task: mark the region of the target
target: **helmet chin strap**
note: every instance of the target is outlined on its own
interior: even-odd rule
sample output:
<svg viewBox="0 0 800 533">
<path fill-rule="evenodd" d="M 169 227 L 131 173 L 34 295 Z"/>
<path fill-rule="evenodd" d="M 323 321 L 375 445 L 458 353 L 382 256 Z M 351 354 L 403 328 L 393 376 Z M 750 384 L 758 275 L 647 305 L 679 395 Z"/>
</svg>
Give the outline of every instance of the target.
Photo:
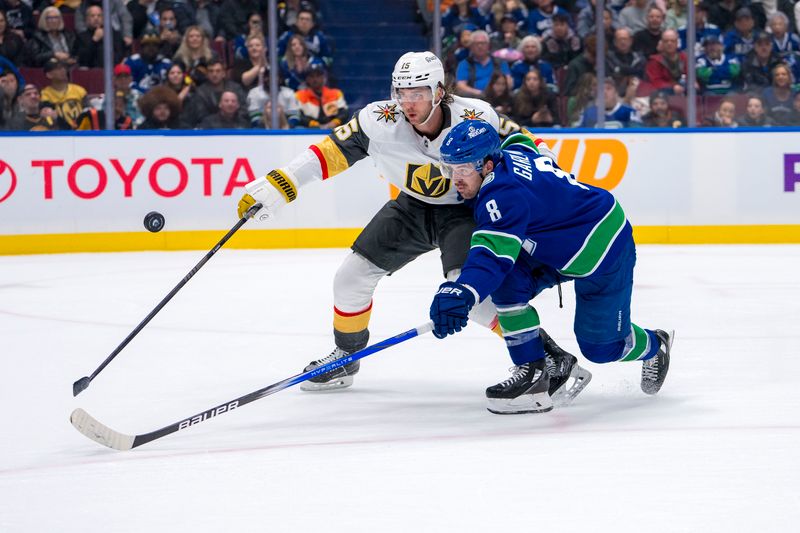
<svg viewBox="0 0 800 533">
<path fill-rule="evenodd" d="M 428 122 L 433 116 L 436 109 L 441 103 L 442 99 L 440 97 L 439 101 L 432 105 L 432 108 L 428 115 L 424 121 L 420 123 L 420 126 L 425 126 Z"/>
</svg>

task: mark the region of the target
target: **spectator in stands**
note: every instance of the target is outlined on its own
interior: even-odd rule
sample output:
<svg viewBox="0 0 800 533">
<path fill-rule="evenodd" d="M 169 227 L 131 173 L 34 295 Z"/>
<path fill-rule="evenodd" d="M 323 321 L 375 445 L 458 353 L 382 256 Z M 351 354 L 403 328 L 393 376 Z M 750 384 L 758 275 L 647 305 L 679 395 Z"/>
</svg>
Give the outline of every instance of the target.
<svg viewBox="0 0 800 533">
<path fill-rule="evenodd" d="M 719 0 L 709 5 L 708 14 L 708 18 L 709 22 L 717 26 L 723 32 L 727 32 L 732 29 L 734 25 L 735 15 L 739 9 L 750 3 L 748 0 Z"/>
<path fill-rule="evenodd" d="M 544 33 L 542 38 L 543 58 L 552 65 L 554 69 L 564 67 L 571 61 L 580 54 L 582 47 L 581 39 L 578 36 L 570 27 L 569 22 L 569 17 L 563 14 L 554 14 L 552 21 L 552 27 Z"/>
<path fill-rule="evenodd" d="M 160 52 L 166 57 L 170 57 L 174 56 L 182 42 L 182 35 L 178 25 L 176 13 L 172 7 L 164 7 L 159 11 L 158 24 L 157 30 L 160 38 L 161 47 Z"/>
<path fill-rule="evenodd" d="M 133 43 L 133 33 L 132 16 L 125 4 L 127 0 L 109 0 L 111 8 L 111 26 L 113 31 L 120 36 L 120 40 L 124 46 L 120 49 L 120 53 L 124 53 Z M 86 14 L 90 7 L 96 6 L 101 8 L 102 14 L 102 0 L 83 0 L 79 8 L 75 10 L 74 19 L 75 31 L 78 35 L 90 28 Z"/>
<path fill-rule="evenodd" d="M 667 10 L 666 14 L 665 27 L 664 29 L 670 29 L 677 30 L 681 27 L 686 26 L 687 22 L 687 10 L 688 0 L 670 0 L 670 6 Z"/>
<path fill-rule="evenodd" d="M 583 53 L 571 61 L 567 68 L 567 73 L 563 93 L 569 96 L 574 96 L 576 92 L 578 80 L 586 73 L 595 73 L 596 50 L 597 42 L 595 35 L 589 35 L 584 42 L 584 49 Z"/>
<path fill-rule="evenodd" d="M 296 24 L 294 28 L 284 33 L 280 38 L 278 42 L 278 56 L 282 56 L 286 54 L 289 42 L 294 35 L 300 36 L 305 40 L 306 46 L 310 53 L 324 62 L 327 67 L 332 63 L 332 52 L 330 48 L 326 37 L 321 31 L 315 28 L 315 14 L 313 10 L 304 8 L 298 13 Z"/>
<path fill-rule="evenodd" d="M 633 37 L 633 49 L 643 55 L 646 60 L 658 52 L 657 48 L 663 31 L 664 21 L 664 15 L 660 8 L 656 6 L 652 6 L 648 9 L 645 28 L 636 32 Z"/>
<path fill-rule="evenodd" d="M 709 9 L 709 4 L 705 2 L 701 2 L 696 6 L 695 21 L 695 48 L 694 53 L 696 57 L 704 52 L 703 43 L 705 38 L 710 35 L 722 35 L 721 30 L 715 25 L 708 22 L 707 16 Z M 686 52 L 687 42 L 687 29 L 685 25 L 678 29 L 679 45 L 679 50 Z"/>
<path fill-rule="evenodd" d="M 513 81 L 513 90 L 519 89 L 522 85 L 525 74 L 532 68 L 539 70 L 541 76 L 550 87 L 553 92 L 558 91 L 553 69 L 550 63 L 541 59 L 541 42 L 539 38 L 533 35 L 529 35 L 522 39 L 519 48 L 523 58 L 513 63 L 510 69 Z"/>
<path fill-rule="evenodd" d="M 296 91 L 305 88 L 305 78 L 311 67 L 318 64 L 323 64 L 320 59 L 310 54 L 305 39 L 298 35 L 295 35 L 290 38 L 286 53 L 280 62 L 280 74 L 283 79 L 286 86 Z"/>
<path fill-rule="evenodd" d="M 736 57 L 729 56 L 723 52 L 723 45 L 719 36 L 713 35 L 707 35 L 704 42 L 705 52 L 697 58 L 696 69 L 697 79 L 700 85 L 701 93 L 726 94 L 737 88 L 740 82 L 741 70 L 741 65 Z"/>
<path fill-rule="evenodd" d="M 734 29 L 727 32 L 724 37 L 725 53 L 729 55 L 734 55 L 738 57 L 744 57 L 753 49 L 755 36 L 753 15 L 749 8 L 744 7 L 739 9 L 736 13 L 734 25 Z"/>
<path fill-rule="evenodd" d="M 773 125 L 772 120 L 767 114 L 764 105 L 763 99 L 757 95 L 750 95 L 747 101 L 745 114 L 738 118 L 738 122 L 740 126 L 747 127 L 769 127 Z"/>
<path fill-rule="evenodd" d="M 575 86 L 575 94 L 567 99 L 567 122 L 569 126 L 574 127 L 579 126 L 582 120 L 585 109 L 596 99 L 597 89 L 597 80 L 594 73 L 589 72 L 582 74 Z"/>
<path fill-rule="evenodd" d="M 578 13 L 577 33 L 584 42 L 591 35 L 596 35 L 595 14 L 596 6 L 595 8 L 596 0 L 590 0 L 589 4 Z M 613 33 L 619 26 L 617 20 L 616 13 L 609 7 L 608 3 L 605 3 L 604 24 L 606 33 Z M 608 42 L 611 42 L 613 38 L 608 39 Z"/>
<path fill-rule="evenodd" d="M 0 8 L 4 11 L 7 21 L 7 25 L 16 35 L 24 40 L 30 39 L 33 35 L 35 29 L 32 8 L 21 0 L 0 0 Z"/>
<path fill-rule="evenodd" d="M 131 68 L 134 87 L 141 92 L 145 93 L 152 88 L 162 83 L 166 78 L 171 62 L 160 54 L 161 44 L 161 39 L 157 32 L 146 32 L 141 39 L 139 53 L 130 56 L 123 61 Z"/>
<path fill-rule="evenodd" d="M 509 85 L 513 83 L 508 65 L 504 62 L 491 57 L 489 50 L 489 36 L 485 31 L 479 30 L 472 33 L 470 47 L 470 54 L 467 59 L 459 63 L 456 73 L 456 89 L 459 95 L 479 98 L 488 84 L 492 74 L 497 70 L 507 76 Z"/>
<path fill-rule="evenodd" d="M 639 79 L 643 78 L 646 60 L 642 54 L 633 50 L 633 36 L 628 28 L 624 27 L 616 30 L 613 48 L 607 51 L 606 56 L 606 75 L 612 78 L 617 86 L 618 92 L 623 93 L 629 85 L 629 81 L 633 78 Z"/>
<path fill-rule="evenodd" d="M 498 26 L 502 23 L 503 18 L 510 15 L 515 21 L 518 28 L 526 24 L 527 19 L 529 12 L 527 8 L 521 0 L 495 0 L 488 11 L 492 14 L 494 25 Z"/>
<path fill-rule="evenodd" d="M 75 130 L 105 130 L 105 111 L 103 107 L 98 108 L 89 106 L 81 112 L 76 121 L 77 125 Z M 116 90 L 114 104 L 114 129 L 123 131 L 135 129 L 132 119 L 125 114 L 126 105 L 125 100 L 125 93 Z"/>
<path fill-rule="evenodd" d="M 282 0 L 277 3 L 278 12 L 279 32 L 282 33 L 295 26 L 300 9 L 310 9 L 314 12 L 316 21 L 319 19 L 318 11 L 314 3 L 307 0 Z"/>
<path fill-rule="evenodd" d="M 181 61 L 177 60 L 170 67 L 165 81 L 163 85 L 174 91 L 178 98 L 181 107 L 194 86 L 193 82 L 186 72 L 185 67 Z"/>
<path fill-rule="evenodd" d="M 554 3 L 554 0 L 538 0 L 537 4 L 539 8 L 530 10 L 528 17 L 528 33 L 539 36 L 541 36 L 548 30 L 552 28 L 552 19 L 555 14 L 562 14 L 569 17 L 569 13 L 565 10 Z"/>
<path fill-rule="evenodd" d="M 206 35 L 213 40 L 219 42 L 225 42 L 225 38 L 221 31 L 221 27 L 219 22 L 221 14 L 221 0 L 195 0 L 196 4 L 195 17 L 195 24 L 201 27 Z"/>
<path fill-rule="evenodd" d="M 27 43 L 28 49 L 28 60 L 30 66 L 38 67 L 43 66 L 52 58 L 70 65 L 74 64 L 75 60 L 71 55 L 75 40 L 74 34 L 70 31 L 65 31 L 63 17 L 57 8 L 50 6 L 43 10 L 39 19 L 38 30 Z"/>
<path fill-rule="evenodd" d="M 656 91 L 650 95 L 649 102 L 650 111 L 641 118 L 644 127 L 677 128 L 684 127 L 685 123 L 684 118 L 676 111 L 670 108 L 667 94 L 660 91 Z"/>
<path fill-rule="evenodd" d="M 266 43 L 266 38 L 262 16 L 257 11 L 249 15 L 247 22 L 247 28 L 246 32 L 237 36 L 233 41 L 233 46 L 235 59 L 248 59 L 247 42 L 250 37 L 257 36 L 261 38 L 262 43 Z"/>
<path fill-rule="evenodd" d="M 232 79 L 241 84 L 246 92 L 258 85 L 259 79 L 269 67 L 266 54 L 266 47 L 262 35 L 251 35 L 248 39 L 246 44 L 248 57 L 243 59 L 237 59 L 234 64 L 232 72 Z"/>
<path fill-rule="evenodd" d="M 742 68 L 742 80 L 746 91 L 760 91 L 771 85 L 772 81 L 771 77 L 772 69 L 781 62 L 780 57 L 774 52 L 773 43 L 773 38 L 765 32 L 761 32 L 756 38 L 754 44 L 754 49 L 749 52 L 744 58 Z"/>
<path fill-rule="evenodd" d="M 218 112 L 220 99 L 223 92 L 233 92 L 239 99 L 240 112 L 244 118 L 244 106 L 246 98 L 239 84 L 226 79 L 226 68 L 219 59 L 212 59 L 207 66 L 207 81 L 196 88 L 192 95 L 184 102 L 183 121 L 191 128 L 196 127 L 202 119 Z"/>
<path fill-rule="evenodd" d="M 629 127 L 639 125 L 640 121 L 635 109 L 622 102 L 616 88 L 614 81 L 610 78 L 606 78 L 604 83 L 605 123 L 604 129 L 620 129 Z M 590 105 L 584 112 L 582 121 L 579 127 L 591 128 L 596 126 L 598 119 L 598 110 L 596 105 Z"/>
<path fill-rule="evenodd" d="M 270 73 L 269 68 L 261 77 L 261 83 L 249 91 L 247 95 L 247 108 L 251 123 L 254 128 L 265 128 L 270 129 L 272 122 L 271 117 L 272 109 L 270 97 Z M 297 127 L 299 123 L 299 105 L 294 91 L 279 82 L 277 108 L 279 116 L 279 128 L 284 129 Z"/>
<path fill-rule="evenodd" d="M 704 126 L 734 128 L 738 127 L 738 124 L 735 119 L 736 113 L 736 109 L 735 102 L 729 97 L 725 97 L 719 104 L 718 108 L 713 115 L 704 119 L 703 124 Z"/>
<path fill-rule="evenodd" d="M 144 118 L 138 106 L 138 101 L 143 94 L 133 86 L 131 70 L 127 64 L 121 63 L 116 65 L 113 70 L 114 77 L 113 82 L 114 88 L 117 95 L 121 94 L 124 102 L 124 115 L 130 117 L 134 125 L 140 124 Z"/>
<path fill-rule="evenodd" d="M 299 126 L 309 128 L 330 129 L 340 125 L 346 121 L 348 116 L 348 107 L 343 94 L 341 90 L 325 86 L 325 69 L 323 65 L 318 64 L 311 67 L 306 79 L 308 88 L 296 92 L 296 96 L 299 106 Z"/>
<path fill-rule="evenodd" d="M 141 111 L 146 120 L 136 128 L 142 130 L 173 129 L 178 129 L 181 127 L 179 119 L 181 107 L 178 97 L 174 91 L 165 86 L 159 86 L 152 89 L 145 95 L 143 95 L 139 102 Z"/>
<path fill-rule="evenodd" d="M 207 116 L 202 120 L 198 126 L 199 129 L 249 129 L 251 126 L 249 120 L 240 113 L 241 104 L 238 96 L 236 92 L 226 90 L 221 93 L 219 100 L 219 105 L 218 110 L 215 114 Z"/>
<path fill-rule="evenodd" d="M 44 66 L 44 72 L 50 83 L 41 93 L 42 101 L 53 103 L 59 116 L 67 123 L 70 129 L 75 129 L 77 125 L 77 119 L 81 111 L 85 107 L 87 92 L 83 87 L 69 82 L 68 73 L 68 64 L 53 56 Z"/>
<path fill-rule="evenodd" d="M 483 92 L 481 98 L 487 102 L 500 114 L 511 115 L 512 101 L 511 88 L 505 75 L 501 72 L 495 70 L 492 74 L 489 82 Z"/>
<path fill-rule="evenodd" d="M 458 63 L 465 59 L 469 56 L 469 48 L 472 33 L 478 29 L 474 24 L 466 23 L 456 28 L 456 34 L 459 39 L 450 38 L 451 42 L 446 46 L 443 52 L 444 58 L 444 67 L 446 76 L 452 78 L 457 68 Z M 455 83 L 451 78 L 447 84 Z"/>
<path fill-rule="evenodd" d="M 488 32 L 491 28 L 491 15 L 485 15 L 477 8 L 470 5 L 470 0 L 455 0 L 452 5 L 442 16 L 441 25 L 444 37 L 455 35 L 457 27 L 465 23 L 469 23 L 475 25 L 477 29 L 483 30 Z"/>
<path fill-rule="evenodd" d="M 101 6 L 91 5 L 86 10 L 86 29 L 82 32 L 77 34 L 72 53 L 81 67 L 94 68 L 102 68 L 104 64 L 103 51 L 103 38 L 104 34 L 103 19 L 103 12 Z M 124 44 L 121 33 L 113 30 L 112 34 L 113 50 L 113 60 L 115 64 L 121 61 L 124 54 Z"/>
<path fill-rule="evenodd" d="M 154 30 L 158 23 L 154 21 L 157 15 L 155 11 L 156 0 L 131 0 L 127 3 L 126 8 L 130 14 L 132 27 L 132 36 L 136 39 L 140 39 L 146 30 Z"/>
<path fill-rule="evenodd" d="M 58 113 L 56 106 L 53 102 L 45 101 L 40 101 L 39 107 L 41 116 L 51 120 L 56 124 L 56 130 L 62 131 L 71 130 L 70 126 Z"/>
<path fill-rule="evenodd" d="M 777 11 L 768 17 L 768 22 L 769 28 L 772 34 L 774 51 L 781 57 L 788 57 L 797 52 L 800 52 L 800 38 L 797 34 L 789 32 L 789 19 L 782 11 Z"/>
<path fill-rule="evenodd" d="M 666 91 L 671 94 L 681 95 L 685 93 L 685 79 L 687 68 L 687 62 L 686 53 L 678 51 L 678 34 L 673 30 L 664 30 L 659 46 L 660 53 L 653 56 L 648 60 L 645 70 L 645 77 L 654 89 Z"/>
<path fill-rule="evenodd" d="M 649 0 L 632 0 L 629 4 L 620 11 L 618 18 L 618 24 L 623 27 L 627 27 L 630 31 L 634 33 L 647 28 L 647 20 Z"/>
<path fill-rule="evenodd" d="M 220 35 L 228 40 L 232 40 L 241 34 L 247 32 L 247 25 L 249 14 L 256 12 L 263 12 L 262 3 L 258 0 L 223 0 L 221 5 L 219 23 Z M 263 2 L 263 7 L 266 8 L 266 2 Z"/>
<path fill-rule="evenodd" d="M 9 26 L 7 16 L 4 10 L 0 10 L 0 56 L 5 57 L 15 65 L 21 65 L 24 55 L 24 41 L 22 37 Z"/>
<path fill-rule="evenodd" d="M 540 128 L 551 127 L 560 125 L 560 119 L 556 95 L 551 92 L 538 70 L 534 67 L 527 72 L 520 88 L 513 96 L 511 116 L 522 126 Z"/>
<path fill-rule="evenodd" d="M 17 99 L 22 87 L 21 79 L 21 75 L 17 69 L 9 62 L 4 58 L 0 56 L 0 116 L 7 120 L 14 116 L 17 112 Z"/>
<path fill-rule="evenodd" d="M 502 20 L 500 24 L 500 30 L 493 32 L 490 36 L 490 46 L 493 57 L 499 58 L 509 62 L 515 61 L 521 58 L 521 54 L 517 51 L 521 38 L 516 21 L 512 15 L 506 15 Z"/>
<path fill-rule="evenodd" d="M 6 122 L 5 129 L 12 131 L 54 131 L 58 129 L 58 126 L 53 118 L 47 117 L 42 115 L 40 109 L 40 93 L 38 88 L 33 84 L 26 84 L 18 99 L 20 111 L 13 116 Z"/>
<path fill-rule="evenodd" d="M 775 125 L 781 126 L 788 125 L 791 119 L 794 95 L 792 89 L 792 85 L 794 81 L 789 67 L 785 64 L 779 64 L 773 68 L 772 75 L 772 85 L 764 90 L 762 95 L 767 112 L 771 118 Z"/>
<path fill-rule="evenodd" d="M 216 59 L 220 59 L 210 46 L 208 37 L 199 26 L 191 26 L 187 28 L 180 45 L 173 57 L 173 61 L 180 60 L 186 67 L 188 74 L 196 85 L 202 85 L 206 79 L 207 66 L 209 62 Z"/>
</svg>

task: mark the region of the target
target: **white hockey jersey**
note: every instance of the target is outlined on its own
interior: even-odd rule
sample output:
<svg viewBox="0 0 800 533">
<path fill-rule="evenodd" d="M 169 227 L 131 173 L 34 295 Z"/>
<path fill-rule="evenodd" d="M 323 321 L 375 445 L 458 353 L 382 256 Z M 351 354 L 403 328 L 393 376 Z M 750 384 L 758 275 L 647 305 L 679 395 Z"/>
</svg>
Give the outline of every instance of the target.
<svg viewBox="0 0 800 533">
<path fill-rule="evenodd" d="M 460 202 L 450 179 L 444 177 L 439 170 L 440 145 L 451 128 L 466 119 L 479 119 L 488 121 L 496 128 L 502 138 L 521 130 L 520 126 L 506 117 L 499 116 L 486 101 L 455 96 L 452 104 L 442 104 L 444 122 L 442 131 L 433 139 L 420 135 L 405 118 L 398 104 L 391 100 L 370 103 L 348 122 L 334 129 L 330 135 L 301 154 L 286 166 L 276 170 L 299 187 L 318 179 L 327 179 L 340 173 L 367 156 L 371 156 L 378 173 L 403 192 L 421 201 L 432 204 L 455 204 Z"/>
</svg>

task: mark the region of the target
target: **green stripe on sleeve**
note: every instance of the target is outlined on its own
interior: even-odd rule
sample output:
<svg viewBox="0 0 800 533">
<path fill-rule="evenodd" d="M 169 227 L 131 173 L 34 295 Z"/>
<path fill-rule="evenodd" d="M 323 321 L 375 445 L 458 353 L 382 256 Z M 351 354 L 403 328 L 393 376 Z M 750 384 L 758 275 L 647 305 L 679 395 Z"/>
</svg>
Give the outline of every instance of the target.
<svg viewBox="0 0 800 533">
<path fill-rule="evenodd" d="M 626 217 L 619 203 L 615 201 L 614 206 L 595 226 L 586 238 L 581 248 L 559 272 L 563 274 L 574 277 L 586 277 L 595 271 L 603 260 L 617 236 L 626 225 Z"/>
<path fill-rule="evenodd" d="M 523 308 L 509 311 L 503 311 L 498 308 L 498 320 L 504 336 L 517 335 L 525 332 L 534 330 L 540 327 L 540 319 L 536 310 L 528 305 Z"/>
<path fill-rule="evenodd" d="M 649 337 L 645 331 L 640 327 L 634 324 L 631 324 L 632 332 L 631 334 L 633 343 L 628 353 L 623 355 L 620 361 L 633 361 L 637 360 L 648 352 L 649 344 Z"/>
<path fill-rule="evenodd" d="M 516 261 L 521 247 L 521 240 L 514 235 L 490 231 L 480 230 L 474 232 L 471 239 L 470 248 L 476 248 L 481 247 L 487 249 L 500 259 L 509 259 L 512 263 Z"/>
</svg>

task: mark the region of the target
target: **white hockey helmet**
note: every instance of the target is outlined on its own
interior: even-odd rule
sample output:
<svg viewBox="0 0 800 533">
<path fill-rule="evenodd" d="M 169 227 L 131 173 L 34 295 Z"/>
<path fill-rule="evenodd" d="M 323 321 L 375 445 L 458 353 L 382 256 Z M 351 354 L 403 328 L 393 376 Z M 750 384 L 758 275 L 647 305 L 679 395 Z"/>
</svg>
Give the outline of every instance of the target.
<svg viewBox="0 0 800 533">
<path fill-rule="evenodd" d="M 444 87 L 445 78 L 443 65 L 438 57 L 430 51 L 425 52 L 409 52 L 401 56 L 395 65 L 392 75 L 392 98 L 398 101 L 397 89 L 419 87 L 430 87 L 432 98 L 436 98 L 438 86 Z"/>
</svg>

